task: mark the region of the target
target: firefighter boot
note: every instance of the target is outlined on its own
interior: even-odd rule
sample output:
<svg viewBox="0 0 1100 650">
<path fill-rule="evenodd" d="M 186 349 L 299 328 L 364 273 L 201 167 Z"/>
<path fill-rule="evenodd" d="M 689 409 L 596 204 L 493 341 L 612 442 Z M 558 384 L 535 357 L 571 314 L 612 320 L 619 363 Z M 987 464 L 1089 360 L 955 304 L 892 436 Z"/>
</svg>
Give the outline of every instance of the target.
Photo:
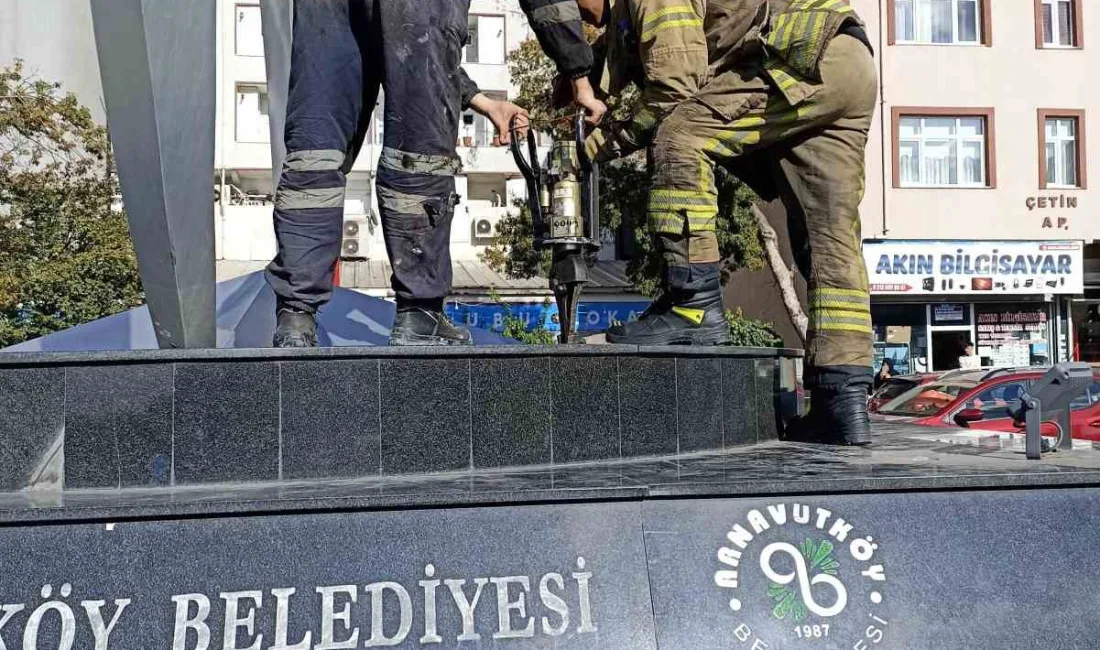
<svg viewBox="0 0 1100 650">
<path fill-rule="evenodd" d="M 308 348 L 317 347 L 318 343 L 316 323 L 314 314 L 287 307 L 280 307 L 277 313 L 277 325 L 273 340 L 273 346 L 277 348 Z"/>
<path fill-rule="evenodd" d="M 419 307 L 399 308 L 392 328 L 389 346 L 430 346 L 453 345 L 472 345 L 471 333 L 465 328 L 454 325 L 441 310 Z"/>
<path fill-rule="evenodd" d="M 636 321 L 625 323 L 616 323 L 607 330 L 606 336 L 609 343 L 651 346 L 672 345 L 721 345 L 729 342 L 729 329 L 723 313 L 720 287 L 692 292 L 681 290 L 674 290 L 667 292 L 655 301 L 650 306 Z"/>
<path fill-rule="evenodd" d="M 794 419 L 787 426 L 785 439 L 791 441 L 838 445 L 863 446 L 871 444 L 870 424 L 867 408 L 868 378 L 856 376 L 850 378 L 838 387 L 820 387 L 812 390 L 809 413 Z"/>
</svg>

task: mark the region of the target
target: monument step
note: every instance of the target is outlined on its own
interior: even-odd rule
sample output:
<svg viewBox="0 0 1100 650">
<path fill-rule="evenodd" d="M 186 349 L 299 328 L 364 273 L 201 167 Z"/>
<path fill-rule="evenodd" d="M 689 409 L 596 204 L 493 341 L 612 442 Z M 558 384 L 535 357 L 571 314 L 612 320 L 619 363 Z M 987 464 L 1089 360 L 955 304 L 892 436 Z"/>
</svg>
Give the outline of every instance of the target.
<svg viewBox="0 0 1100 650">
<path fill-rule="evenodd" d="M 884 425 L 869 449 L 847 449 L 778 442 L 665 457 L 413 476 L 0 494 L 0 544 L 13 550 L 0 577 L 3 600 L 0 642 L 25 648 L 275 648 L 350 647 L 623 650 L 789 649 L 1092 648 L 1100 626 L 1087 585 L 1100 581 L 1100 566 L 1092 560 L 1100 511 L 1100 451 L 1085 446 L 1029 462 L 1017 448 L 921 427 Z"/>
<path fill-rule="evenodd" d="M 168 486 L 384 476 L 619 459 L 722 449 L 776 439 L 778 416 L 794 408 L 797 351 L 730 347 L 698 349 L 619 346 L 510 347 L 461 349 L 327 348 L 312 350 L 194 350 L 0 355 L 0 454 L 0 491 Z"/>
</svg>

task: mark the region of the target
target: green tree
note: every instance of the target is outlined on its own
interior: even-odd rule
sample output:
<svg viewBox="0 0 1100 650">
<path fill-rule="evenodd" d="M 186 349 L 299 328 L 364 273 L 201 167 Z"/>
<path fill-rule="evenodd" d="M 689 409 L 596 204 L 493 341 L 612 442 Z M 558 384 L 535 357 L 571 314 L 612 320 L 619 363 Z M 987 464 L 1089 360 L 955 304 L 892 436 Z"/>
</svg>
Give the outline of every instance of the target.
<svg viewBox="0 0 1100 650">
<path fill-rule="evenodd" d="M 59 85 L 26 74 L 20 61 L 11 66 L 0 70 L 0 348 L 137 306 L 143 299 L 135 258 L 124 212 L 112 207 L 118 190 L 107 131 L 93 119 L 72 93 L 63 93 Z"/>
</svg>

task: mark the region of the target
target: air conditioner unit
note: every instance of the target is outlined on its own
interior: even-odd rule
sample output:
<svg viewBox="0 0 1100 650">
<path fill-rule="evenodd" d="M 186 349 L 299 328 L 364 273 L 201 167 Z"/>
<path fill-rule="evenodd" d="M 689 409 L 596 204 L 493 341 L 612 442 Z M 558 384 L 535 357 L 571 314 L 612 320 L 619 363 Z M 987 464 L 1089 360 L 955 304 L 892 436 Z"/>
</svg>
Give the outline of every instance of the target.
<svg viewBox="0 0 1100 650">
<path fill-rule="evenodd" d="M 350 217 L 344 218 L 340 258 L 345 259 L 369 259 L 370 230 L 367 218 L 355 218 Z"/>
<path fill-rule="evenodd" d="M 479 240 L 494 239 L 498 236 L 495 231 L 496 220 L 487 218 L 476 218 L 473 223 L 473 233 L 474 239 Z"/>
</svg>

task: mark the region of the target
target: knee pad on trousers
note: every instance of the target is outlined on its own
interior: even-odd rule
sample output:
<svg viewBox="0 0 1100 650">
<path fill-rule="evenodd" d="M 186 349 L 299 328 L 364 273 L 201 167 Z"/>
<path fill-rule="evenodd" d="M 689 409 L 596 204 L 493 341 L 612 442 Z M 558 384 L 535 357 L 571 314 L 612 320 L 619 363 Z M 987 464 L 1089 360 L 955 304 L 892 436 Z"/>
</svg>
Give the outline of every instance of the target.
<svg viewBox="0 0 1100 650">
<path fill-rule="evenodd" d="M 380 184 L 377 189 L 382 216 L 384 237 L 393 272 L 392 285 L 398 300 L 404 304 L 411 301 L 440 300 L 449 293 L 451 280 L 450 233 L 457 196 L 452 190 L 422 195 L 402 192 Z"/>
</svg>

